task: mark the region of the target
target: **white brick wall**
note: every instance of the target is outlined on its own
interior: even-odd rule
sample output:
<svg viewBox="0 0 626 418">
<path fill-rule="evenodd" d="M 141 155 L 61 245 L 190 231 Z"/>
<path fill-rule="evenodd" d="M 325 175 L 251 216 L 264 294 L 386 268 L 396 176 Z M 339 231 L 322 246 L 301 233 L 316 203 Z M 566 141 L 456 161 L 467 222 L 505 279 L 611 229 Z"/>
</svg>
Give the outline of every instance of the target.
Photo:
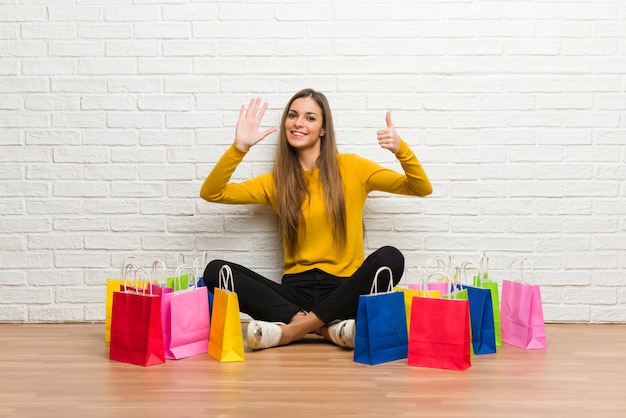
<svg viewBox="0 0 626 418">
<path fill-rule="evenodd" d="M 124 256 L 165 257 L 172 273 L 177 253 L 229 258 L 278 279 L 280 270 L 279 242 L 269 210 L 260 207 L 211 205 L 198 198 L 198 191 L 206 174 L 233 138 L 239 106 L 258 94 L 270 103 L 266 125 L 276 125 L 285 102 L 295 91 L 308 86 L 326 92 L 332 102 L 341 151 L 358 153 L 392 167 L 399 167 L 391 155 L 376 146 L 374 132 L 384 125 L 384 112 L 390 109 L 398 129 L 423 162 L 434 186 L 434 194 L 424 200 L 373 193 L 366 206 L 367 252 L 387 243 L 401 247 L 410 263 L 424 263 L 433 256 L 453 255 L 458 262 L 475 261 L 483 250 L 491 256 L 496 280 L 509 277 L 508 264 L 516 257 L 531 259 L 544 297 L 545 320 L 561 322 L 626 322 L 626 6 L 616 0 L 528 1 L 412 1 L 322 2 L 157 0 L 135 1 L 16 0 L 0 4 L 0 322 L 97 321 L 104 319 L 104 287 L 107 277 L 116 276 Z M 234 176 L 239 180 L 270 169 L 275 135 L 252 151 Z"/>
</svg>

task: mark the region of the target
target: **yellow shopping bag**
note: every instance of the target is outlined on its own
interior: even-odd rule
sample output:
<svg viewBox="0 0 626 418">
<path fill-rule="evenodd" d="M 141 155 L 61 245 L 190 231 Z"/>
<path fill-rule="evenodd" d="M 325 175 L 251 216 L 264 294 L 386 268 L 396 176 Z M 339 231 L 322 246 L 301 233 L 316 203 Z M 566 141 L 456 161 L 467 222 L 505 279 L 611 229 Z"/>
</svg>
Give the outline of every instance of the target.
<svg viewBox="0 0 626 418">
<path fill-rule="evenodd" d="M 219 272 L 219 281 L 218 286 L 214 290 L 214 295 L 209 338 L 208 352 L 212 357 L 221 362 L 237 362 L 244 361 L 244 348 L 239 306 L 238 297 L 234 290 L 234 285 L 232 271 L 228 265 L 223 265 Z M 232 291 L 228 289 L 230 283 Z"/>
</svg>

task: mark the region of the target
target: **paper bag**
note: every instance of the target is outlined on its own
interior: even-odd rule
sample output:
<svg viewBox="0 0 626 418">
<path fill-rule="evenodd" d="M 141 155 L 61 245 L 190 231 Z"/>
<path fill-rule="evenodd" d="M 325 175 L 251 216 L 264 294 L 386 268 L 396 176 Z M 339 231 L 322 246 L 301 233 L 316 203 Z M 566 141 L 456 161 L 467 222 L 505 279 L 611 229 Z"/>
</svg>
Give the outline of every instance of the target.
<svg viewBox="0 0 626 418">
<path fill-rule="evenodd" d="M 169 359 L 179 359 L 196 355 L 207 352 L 210 332 L 210 320 L 207 299 L 207 288 L 194 286 L 192 281 L 192 286 L 186 289 L 166 293 L 163 295 L 162 312 L 164 327 L 164 336 L 165 356 Z M 183 272 L 187 271 L 186 276 L 194 278 L 191 266 L 178 266 L 176 273 L 176 278 L 180 278 Z"/>
<path fill-rule="evenodd" d="M 414 297 L 412 308 L 411 327 L 409 336 L 408 353 L 408 365 L 433 368 L 455 370 L 465 370 L 471 366 L 469 304 L 468 300 L 461 299 L 445 298 Z"/>
<path fill-rule="evenodd" d="M 525 349 L 545 349 L 547 346 L 540 288 L 537 284 L 524 282 L 524 265 L 531 265 L 529 260 L 525 259 L 521 261 L 522 281 L 502 280 L 502 298 L 500 315 L 502 332 L 502 342 Z M 532 266 L 529 267 L 532 275 Z"/>
<path fill-rule="evenodd" d="M 107 344 L 110 340 L 113 293 L 120 290 L 124 283 L 124 279 L 128 272 L 144 267 L 144 263 L 140 258 L 133 256 L 129 256 L 122 261 L 121 269 L 119 278 L 108 278 L 107 281 L 105 307 L 105 341 Z M 130 283 L 131 286 L 138 286 L 138 283 Z"/>
<path fill-rule="evenodd" d="M 391 361 L 406 358 L 408 340 L 403 292 L 392 291 L 392 285 L 393 281 L 392 272 L 389 267 L 382 267 L 375 273 L 370 294 L 359 296 L 356 323 L 354 354 L 354 361 L 372 365 Z M 383 271 L 387 271 L 389 275 L 389 285 L 386 292 L 377 292 L 378 275 Z"/>
<path fill-rule="evenodd" d="M 110 359 L 137 365 L 148 366 L 165 363 L 162 326 L 160 312 L 161 296 L 152 294 L 146 287 L 149 281 L 142 280 L 141 290 L 127 290 L 124 282 L 122 290 L 113 292 L 111 328 L 110 347 Z M 143 268 L 136 273 L 149 278 L 149 272 Z"/>
<path fill-rule="evenodd" d="M 231 268 L 227 265 L 223 265 L 219 272 L 219 287 L 214 289 L 213 309 L 211 317 L 210 336 L 208 347 L 208 352 L 212 357 L 221 362 L 236 362 L 245 361 L 242 329 L 238 299 L 234 289 L 234 283 Z M 229 285 L 233 289 L 229 290 Z"/>
</svg>

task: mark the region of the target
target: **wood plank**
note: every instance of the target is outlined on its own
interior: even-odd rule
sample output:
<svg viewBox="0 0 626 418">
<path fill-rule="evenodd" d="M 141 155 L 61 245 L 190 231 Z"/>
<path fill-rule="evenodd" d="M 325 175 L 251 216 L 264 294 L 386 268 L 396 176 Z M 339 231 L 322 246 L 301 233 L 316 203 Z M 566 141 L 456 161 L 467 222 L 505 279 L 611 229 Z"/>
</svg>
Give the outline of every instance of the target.
<svg viewBox="0 0 626 418">
<path fill-rule="evenodd" d="M 246 361 L 241 363 L 219 363 L 206 354 L 146 368 L 108 360 L 108 345 L 103 342 L 103 324 L 0 324 L 0 373 L 2 384 L 0 395 L 0 417 L 165 417 L 416 417 L 626 417 L 626 325 L 546 324 L 548 350 L 526 351 L 506 344 L 495 354 L 472 357 L 472 368 L 462 372 L 411 367 L 403 360 L 372 366 L 356 363 L 352 359 L 353 351 L 342 349 L 313 337 L 289 346 L 254 352 L 246 350 Z"/>
</svg>

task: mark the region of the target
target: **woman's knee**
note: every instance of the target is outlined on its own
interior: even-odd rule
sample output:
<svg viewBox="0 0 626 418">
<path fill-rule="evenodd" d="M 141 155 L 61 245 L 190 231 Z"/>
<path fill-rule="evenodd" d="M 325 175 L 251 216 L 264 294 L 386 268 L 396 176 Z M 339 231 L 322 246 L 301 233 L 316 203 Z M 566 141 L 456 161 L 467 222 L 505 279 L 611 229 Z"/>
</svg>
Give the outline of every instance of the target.
<svg viewBox="0 0 626 418">
<path fill-rule="evenodd" d="M 401 251 L 395 247 L 391 246 L 383 246 L 374 253 L 379 265 L 389 267 L 392 271 L 394 285 L 398 284 L 404 272 L 405 258 Z"/>
<path fill-rule="evenodd" d="M 211 260 L 207 265 L 204 271 L 203 276 L 207 288 L 212 289 L 215 287 L 218 287 L 218 283 L 219 271 L 225 263 L 226 264 L 228 262 L 221 260 Z"/>
</svg>

